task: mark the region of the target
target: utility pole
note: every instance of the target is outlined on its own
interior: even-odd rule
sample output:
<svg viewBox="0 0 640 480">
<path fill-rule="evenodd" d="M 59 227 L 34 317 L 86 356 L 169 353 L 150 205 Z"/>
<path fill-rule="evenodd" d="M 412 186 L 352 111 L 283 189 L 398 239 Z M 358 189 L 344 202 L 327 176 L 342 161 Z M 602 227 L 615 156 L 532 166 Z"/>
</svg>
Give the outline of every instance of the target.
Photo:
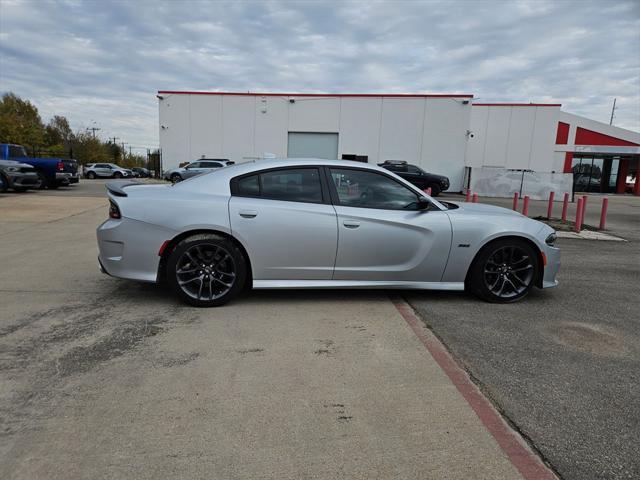
<svg viewBox="0 0 640 480">
<path fill-rule="evenodd" d="M 116 136 L 108 138 L 113 141 L 111 142 L 115 145 L 116 144 L 116 140 L 120 139 L 118 138 L 120 137 L 115 137 Z"/>
<path fill-rule="evenodd" d="M 614 98 L 613 106 L 612 108 L 610 120 L 610 125 L 612 125 L 612 122 L 614 118 L 614 114 L 616 107 L 616 102 L 617 98 Z"/>
<path fill-rule="evenodd" d="M 125 146 L 125 142 L 123 142 L 121 143 L 122 147 L 122 151 L 123 159 L 123 161 L 126 154 Z"/>
<path fill-rule="evenodd" d="M 96 131 L 102 130 L 100 129 L 101 128 L 93 127 L 85 129 L 88 131 L 92 131 L 93 137 L 95 140 L 96 136 Z"/>
</svg>

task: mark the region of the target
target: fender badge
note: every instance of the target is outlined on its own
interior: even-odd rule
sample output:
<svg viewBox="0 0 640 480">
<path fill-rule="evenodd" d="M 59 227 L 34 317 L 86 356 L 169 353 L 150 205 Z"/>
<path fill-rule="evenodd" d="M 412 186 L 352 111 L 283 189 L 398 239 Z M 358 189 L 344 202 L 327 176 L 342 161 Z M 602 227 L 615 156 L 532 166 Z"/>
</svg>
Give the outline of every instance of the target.
<svg viewBox="0 0 640 480">
<path fill-rule="evenodd" d="M 466 248 L 470 247 L 470 244 L 459 244 L 458 247 L 462 248 Z"/>
</svg>

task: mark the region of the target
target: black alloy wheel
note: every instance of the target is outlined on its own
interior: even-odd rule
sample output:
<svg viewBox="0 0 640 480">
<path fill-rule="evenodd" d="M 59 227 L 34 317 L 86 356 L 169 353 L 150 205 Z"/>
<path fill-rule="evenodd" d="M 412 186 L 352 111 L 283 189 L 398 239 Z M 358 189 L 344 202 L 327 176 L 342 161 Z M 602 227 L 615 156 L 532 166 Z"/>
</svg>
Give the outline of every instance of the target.
<svg viewBox="0 0 640 480">
<path fill-rule="evenodd" d="M 243 255 L 235 244 L 226 238 L 211 234 L 203 234 L 190 237 L 179 243 L 171 254 L 167 266 L 167 278 L 174 291 L 186 302 L 192 305 L 202 307 L 218 306 L 228 302 L 242 290 L 245 282 L 247 269 Z"/>
<path fill-rule="evenodd" d="M 470 287 L 479 296 L 488 301 L 496 303 L 508 303 L 516 301 L 527 295 L 535 283 L 539 264 L 538 255 L 530 245 L 525 241 L 517 239 L 506 239 L 492 242 L 481 250 L 473 264 L 470 277 Z"/>
</svg>

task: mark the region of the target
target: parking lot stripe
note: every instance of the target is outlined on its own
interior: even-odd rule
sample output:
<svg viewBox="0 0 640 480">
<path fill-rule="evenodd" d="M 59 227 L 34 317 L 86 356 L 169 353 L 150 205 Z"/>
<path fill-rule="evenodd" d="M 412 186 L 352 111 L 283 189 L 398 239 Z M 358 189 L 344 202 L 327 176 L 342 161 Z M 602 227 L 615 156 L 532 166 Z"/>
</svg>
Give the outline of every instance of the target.
<svg viewBox="0 0 640 480">
<path fill-rule="evenodd" d="M 529 447 L 519 434 L 512 429 L 470 378 L 464 369 L 460 367 L 446 348 L 434 334 L 428 330 L 409 304 L 397 296 L 392 296 L 391 300 L 401 315 L 436 362 L 449 378 L 499 445 L 502 450 L 526 480 L 557 480 L 557 477 Z"/>
</svg>

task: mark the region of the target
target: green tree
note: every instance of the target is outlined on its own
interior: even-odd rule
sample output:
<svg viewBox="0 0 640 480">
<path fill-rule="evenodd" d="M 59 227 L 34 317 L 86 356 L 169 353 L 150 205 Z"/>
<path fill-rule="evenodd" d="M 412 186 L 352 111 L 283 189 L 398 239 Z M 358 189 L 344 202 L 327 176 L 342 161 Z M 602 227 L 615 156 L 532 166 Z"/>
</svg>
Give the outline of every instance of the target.
<svg viewBox="0 0 640 480">
<path fill-rule="evenodd" d="M 112 162 L 113 158 L 107 143 L 102 142 L 99 138 L 94 138 L 91 133 L 79 131 L 73 136 L 72 147 L 75 159 L 79 161 L 81 164 L 94 163 Z"/>
<path fill-rule="evenodd" d="M 68 148 L 73 137 L 73 133 L 69 125 L 69 123 L 66 117 L 55 115 L 49 122 L 45 128 L 45 141 L 48 147 L 61 145 Z"/>
<path fill-rule="evenodd" d="M 0 100 L 0 142 L 13 143 L 20 144 L 30 149 L 35 149 L 41 147 L 44 143 L 45 131 L 43 123 L 37 109 L 32 103 L 27 100 L 23 100 L 13 93 L 9 92 L 4 94 Z"/>
</svg>

